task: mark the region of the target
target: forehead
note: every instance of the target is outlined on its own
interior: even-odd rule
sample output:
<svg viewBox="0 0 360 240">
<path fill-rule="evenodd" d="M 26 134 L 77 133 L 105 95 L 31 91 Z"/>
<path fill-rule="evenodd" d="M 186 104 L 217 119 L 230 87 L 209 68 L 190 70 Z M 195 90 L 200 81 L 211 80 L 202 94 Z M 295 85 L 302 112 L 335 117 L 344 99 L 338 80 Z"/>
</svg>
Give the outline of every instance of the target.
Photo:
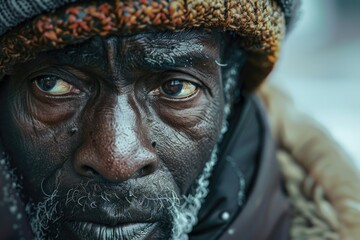
<svg viewBox="0 0 360 240">
<path fill-rule="evenodd" d="M 128 65 L 141 64 L 153 68 L 164 66 L 180 64 L 185 65 L 189 65 L 201 59 L 204 61 L 211 58 L 216 58 L 219 54 L 221 36 L 219 32 L 200 30 L 189 30 L 178 32 L 150 32 L 140 33 L 129 36 L 115 36 L 104 38 L 100 37 L 96 37 L 81 44 L 70 46 L 63 49 L 42 53 L 32 62 L 48 64 L 52 63 L 57 64 L 88 65 L 101 64 L 105 66 L 116 58 L 116 61 L 124 63 Z"/>
</svg>

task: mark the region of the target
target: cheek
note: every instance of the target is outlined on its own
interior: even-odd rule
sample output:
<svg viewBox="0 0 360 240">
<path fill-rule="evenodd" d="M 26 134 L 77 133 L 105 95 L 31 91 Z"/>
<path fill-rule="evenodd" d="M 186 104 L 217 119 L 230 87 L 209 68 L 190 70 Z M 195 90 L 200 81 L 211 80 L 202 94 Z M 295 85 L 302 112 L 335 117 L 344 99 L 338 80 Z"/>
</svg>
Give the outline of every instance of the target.
<svg viewBox="0 0 360 240">
<path fill-rule="evenodd" d="M 199 101 L 196 105 L 191 108 L 182 109 L 166 108 L 157 108 L 158 120 L 154 125 L 152 132 L 157 145 L 156 146 L 160 158 L 172 175 L 177 183 L 183 194 L 187 193 L 190 187 L 202 171 L 206 163 L 210 158 L 212 151 L 216 144 L 222 127 L 223 111 L 223 103 L 221 95 L 209 101 L 207 100 Z"/>
<path fill-rule="evenodd" d="M 33 198 L 40 198 L 42 194 L 41 184 L 48 181 L 50 179 L 55 180 L 55 173 L 71 155 L 72 150 L 72 146 L 76 145 L 76 136 L 72 137 L 71 130 L 76 123 L 75 121 L 65 121 L 59 127 L 50 127 L 29 114 L 26 110 L 27 106 L 18 99 L 14 99 L 11 103 L 7 102 L 2 105 L 1 112 L 1 123 L 0 121 L 1 137 L 6 151 L 10 154 L 12 166 L 16 168 L 18 172 L 23 178 L 24 189 L 32 189 L 28 194 Z"/>
<path fill-rule="evenodd" d="M 61 122 L 66 122 L 74 116 L 78 110 L 82 105 L 80 101 L 66 102 L 62 103 L 52 104 L 43 103 L 35 101 L 35 102 L 30 104 L 29 108 L 27 110 L 34 120 L 38 121 L 47 126 L 54 126 Z"/>
<path fill-rule="evenodd" d="M 22 177 L 22 181 L 24 185 L 24 190 L 31 190 L 31 192 L 25 193 L 36 199 L 42 197 L 42 191 L 44 190 L 49 194 L 54 190 L 53 187 L 56 180 L 56 174 L 66 161 L 71 157 L 73 150 L 71 146 L 77 143 L 75 139 L 65 139 L 70 136 L 64 131 L 49 131 L 46 133 L 40 133 L 36 131 L 30 134 L 25 135 L 17 129 L 10 137 L 6 139 L 5 147 L 11 157 L 11 163 Z M 46 186 L 42 186 L 43 183 L 49 183 L 48 188 Z"/>
</svg>

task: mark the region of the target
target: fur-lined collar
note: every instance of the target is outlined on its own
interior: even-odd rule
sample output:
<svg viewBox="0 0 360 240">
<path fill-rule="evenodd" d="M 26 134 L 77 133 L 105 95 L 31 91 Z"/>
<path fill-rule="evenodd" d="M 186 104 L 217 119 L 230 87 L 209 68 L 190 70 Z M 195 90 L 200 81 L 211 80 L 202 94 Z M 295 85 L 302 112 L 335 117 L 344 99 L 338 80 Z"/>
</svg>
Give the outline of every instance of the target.
<svg viewBox="0 0 360 240">
<path fill-rule="evenodd" d="M 323 236 L 318 239 L 331 239 L 354 240 L 360 239 L 360 171 L 354 166 L 349 158 L 327 132 L 316 122 L 305 114 L 297 110 L 291 100 L 282 92 L 273 86 L 265 85 L 258 91 L 266 106 L 271 125 L 272 131 L 280 149 L 279 158 L 286 184 L 294 210 L 293 226 L 291 234 L 296 239 L 313 239 L 305 236 Z"/>
</svg>

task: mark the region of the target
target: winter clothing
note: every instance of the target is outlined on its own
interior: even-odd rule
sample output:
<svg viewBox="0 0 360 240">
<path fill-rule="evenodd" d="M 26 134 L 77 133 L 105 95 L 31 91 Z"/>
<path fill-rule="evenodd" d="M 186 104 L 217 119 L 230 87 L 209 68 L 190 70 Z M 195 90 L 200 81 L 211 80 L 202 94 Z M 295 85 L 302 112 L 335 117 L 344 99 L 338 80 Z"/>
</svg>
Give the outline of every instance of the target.
<svg viewBox="0 0 360 240">
<path fill-rule="evenodd" d="M 231 126 L 237 130 L 232 130 L 231 140 L 225 144 L 227 149 L 221 158 L 212 178 L 210 194 L 205 205 L 199 214 L 199 223 L 195 228 L 190 239 L 219 239 L 223 240 L 234 239 L 330 239 L 353 240 L 360 239 L 360 172 L 353 164 L 348 157 L 320 125 L 305 114 L 298 111 L 289 97 L 276 87 L 268 84 L 263 84 L 258 91 L 260 98 L 250 99 L 241 110 L 240 118 L 236 122 L 238 126 Z M 237 195 L 241 179 L 237 173 L 247 171 L 240 164 L 244 157 L 252 158 L 258 161 L 256 176 L 244 205 L 233 206 L 237 201 Z M 256 136 L 261 139 L 261 144 L 251 150 L 259 152 L 260 157 L 244 153 L 250 150 Z M 261 132 L 249 134 L 249 128 L 255 129 L 261 127 Z M 230 218 L 226 221 L 222 217 L 225 212 L 230 214 Z M 252 109 L 254 117 L 249 118 L 249 109 Z M 243 123 L 246 118 L 247 125 Z"/>
<path fill-rule="evenodd" d="M 210 192 L 199 214 L 199 223 L 194 229 L 190 239 L 199 240 L 207 240 L 222 239 L 226 240 L 249 239 L 274 239 L 281 240 L 289 238 L 289 230 L 291 219 L 291 212 L 290 205 L 282 185 L 280 170 L 276 157 L 276 150 L 267 119 L 264 107 L 260 99 L 252 95 L 241 100 L 242 107 L 236 109 L 234 115 L 239 115 L 229 130 L 228 141 L 223 145 L 225 149 L 213 174 L 210 183 Z M 256 172 L 253 181 L 243 183 L 251 188 L 246 193 L 246 199 L 241 199 L 243 193 L 241 186 L 245 177 L 241 176 L 249 171 L 248 166 L 244 165 L 244 159 L 249 158 L 255 162 Z M 227 212 L 230 218 L 223 218 Z"/>
<path fill-rule="evenodd" d="M 326 131 L 317 123 L 304 113 L 298 111 L 290 99 L 283 92 L 276 88 L 265 84 L 259 91 L 265 103 L 274 136 L 278 144 L 279 149 L 277 154 L 286 184 L 286 188 L 291 202 L 293 211 L 292 218 L 291 235 L 292 239 L 360 239 L 360 171 L 353 164 L 348 157 Z"/>
<path fill-rule="evenodd" d="M 199 222 L 190 235 L 191 239 L 324 239 L 360 239 L 360 176 L 358 171 L 353 167 L 339 148 L 324 131 L 306 116 L 296 111 L 290 101 L 277 89 L 265 84 L 259 90 L 260 97 L 246 96 L 239 106 L 235 106 L 230 128 L 231 132 L 223 141 L 220 160 L 214 171 L 210 184 L 210 193 L 199 215 Z M 216 29 L 235 32 L 238 37 L 238 42 L 247 52 L 247 59 L 241 74 L 241 79 L 245 79 L 245 88 L 249 91 L 257 88 L 270 72 L 275 64 L 281 42 L 285 34 L 286 26 L 291 20 L 297 1 L 281 0 L 183 0 L 175 1 L 165 0 L 113 1 L 39 0 L 26 1 L 0 0 L 0 77 L 8 71 L 16 63 L 29 60 L 42 51 L 61 48 L 70 44 L 79 43 L 98 35 L 105 37 L 116 34 L 128 34 L 149 30 L 182 30 L 192 28 Z M 241 159 L 249 159 L 256 162 L 256 169 L 248 169 Z M 254 172 L 254 180 L 245 183 L 242 175 L 249 171 Z M 0 205 L 0 214 L 6 211 Z M 245 190 L 247 198 L 241 195 Z M 24 225 L 25 237 L 27 232 Z"/>
</svg>

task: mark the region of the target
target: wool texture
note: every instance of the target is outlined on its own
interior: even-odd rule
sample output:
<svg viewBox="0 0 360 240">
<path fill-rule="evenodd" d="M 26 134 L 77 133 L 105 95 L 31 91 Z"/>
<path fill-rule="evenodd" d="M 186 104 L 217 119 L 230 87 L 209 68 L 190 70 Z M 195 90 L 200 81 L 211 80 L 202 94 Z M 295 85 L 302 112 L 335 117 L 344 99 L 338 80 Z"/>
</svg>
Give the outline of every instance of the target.
<svg viewBox="0 0 360 240">
<path fill-rule="evenodd" d="M 11 28 L 16 26 L 24 21 L 44 12 L 51 11 L 64 5 L 65 4 L 73 2 L 79 2 L 79 0 L 0 0 L 0 35 L 4 34 L 7 31 Z M 290 22 L 293 15 L 300 0 L 278 0 L 283 9 L 287 20 L 287 24 Z"/>
<path fill-rule="evenodd" d="M 117 0 L 106 1 L 102 0 L 69 4 L 65 7 L 60 8 L 54 12 L 49 12 L 38 16 L 5 33 L 0 40 L 0 74 L 5 74 L 14 64 L 31 60 L 42 51 L 62 48 L 68 45 L 80 43 L 95 36 L 127 35 L 150 30 L 162 30 L 178 31 L 197 28 L 235 32 L 238 37 L 238 42 L 241 47 L 248 51 L 248 58 L 241 78 L 246 79 L 245 88 L 254 88 L 267 77 L 276 61 L 280 45 L 285 33 L 285 17 L 281 6 L 274 0 L 152 0 L 127 1 Z M 58 7 L 67 1 L 58 1 Z M 6 23 L 11 24 L 10 19 Z"/>
<path fill-rule="evenodd" d="M 77 0 L 0 0 L 0 35 L 4 34 L 7 31 L 11 28 L 16 26 L 22 22 L 44 12 L 53 10 L 67 3 L 74 2 Z"/>
</svg>

